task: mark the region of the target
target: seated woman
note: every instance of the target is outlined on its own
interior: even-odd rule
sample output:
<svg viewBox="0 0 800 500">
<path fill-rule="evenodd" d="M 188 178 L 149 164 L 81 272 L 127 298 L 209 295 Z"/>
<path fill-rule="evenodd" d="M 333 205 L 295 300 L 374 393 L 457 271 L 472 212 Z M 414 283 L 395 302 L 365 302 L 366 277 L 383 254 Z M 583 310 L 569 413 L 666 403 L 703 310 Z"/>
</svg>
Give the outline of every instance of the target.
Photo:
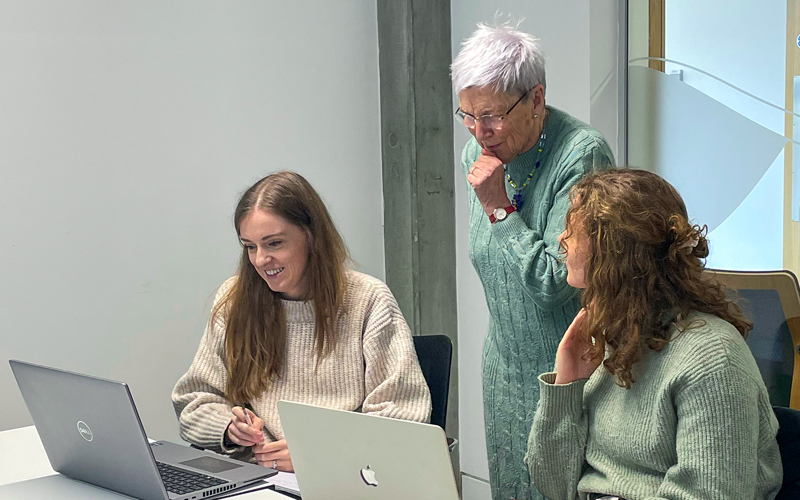
<svg viewBox="0 0 800 500">
<path fill-rule="evenodd" d="M 377 279 L 345 268 L 348 258 L 346 247 L 319 195 L 303 177 L 293 172 L 280 172 L 261 179 L 244 193 L 235 211 L 234 224 L 243 250 L 237 274 L 219 288 L 204 336 L 189 371 L 176 383 L 172 396 L 183 439 L 200 446 L 284 471 L 293 471 L 276 404 L 283 399 L 332 408 L 416 421 L 428 421 L 431 409 L 430 394 L 417 360 L 411 334 L 394 297 L 386 285 Z"/>
<path fill-rule="evenodd" d="M 690 224 L 684 202 L 672 186 L 652 172 L 624 169 L 589 175 L 573 187 L 565 232 L 559 237 L 566 260 L 569 284 L 583 290 L 582 307 L 561 341 L 557 352 L 556 372 L 539 376 L 541 395 L 530 436 L 526 460 L 535 486 L 550 500 L 617 498 L 631 500 L 772 499 L 780 488 L 782 469 L 776 436 L 778 426 L 760 373 L 744 339 L 752 325 L 727 298 L 719 285 L 702 279 L 703 260 L 709 253 L 705 227 Z"/>
</svg>

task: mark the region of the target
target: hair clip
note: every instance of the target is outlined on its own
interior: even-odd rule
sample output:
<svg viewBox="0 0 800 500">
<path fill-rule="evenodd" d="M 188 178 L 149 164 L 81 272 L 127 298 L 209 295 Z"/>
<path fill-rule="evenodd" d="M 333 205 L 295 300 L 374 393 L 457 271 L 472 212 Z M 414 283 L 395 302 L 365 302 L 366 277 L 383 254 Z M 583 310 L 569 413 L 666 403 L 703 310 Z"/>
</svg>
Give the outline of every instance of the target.
<svg viewBox="0 0 800 500">
<path fill-rule="evenodd" d="M 699 237 L 695 235 L 695 237 L 685 243 L 678 248 L 681 249 L 688 249 L 687 253 L 691 253 L 694 248 L 698 245 L 699 241 Z"/>
</svg>

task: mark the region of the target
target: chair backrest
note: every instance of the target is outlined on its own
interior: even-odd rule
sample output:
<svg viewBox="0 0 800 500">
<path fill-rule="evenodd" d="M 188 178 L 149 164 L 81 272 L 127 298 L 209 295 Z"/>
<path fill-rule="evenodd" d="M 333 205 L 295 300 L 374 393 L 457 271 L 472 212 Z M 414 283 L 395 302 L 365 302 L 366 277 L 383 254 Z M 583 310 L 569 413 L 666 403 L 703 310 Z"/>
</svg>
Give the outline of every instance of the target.
<svg viewBox="0 0 800 500">
<path fill-rule="evenodd" d="M 427 383 L 431 394 L 432 408 L 430 423 L 445 428 L 446 420 L 452 353 L 452 343 L 446 335 L 427 335 L 425 336 L 413 336 L 416 351 L 422 371 Z"/>
<path fill-rule="evenodd" d="M 800 290 L 796 276 L 789 271 L 732 271 L 707 269 L 705 275 L 737 293 L 732 297 L 755 326 L 746 340 L 759 367 L 773 405 L 800 409 L 800 339 Z"/>
<path fill-rule="evenodd" d="M 774 500 L 797 500 L 800 496 L 800 411 L 788 408 L 774 407 L 774 411 L 780 426 L 777 436 L 783 467 L 784 476 L 781 490 Z"/>
</svg>

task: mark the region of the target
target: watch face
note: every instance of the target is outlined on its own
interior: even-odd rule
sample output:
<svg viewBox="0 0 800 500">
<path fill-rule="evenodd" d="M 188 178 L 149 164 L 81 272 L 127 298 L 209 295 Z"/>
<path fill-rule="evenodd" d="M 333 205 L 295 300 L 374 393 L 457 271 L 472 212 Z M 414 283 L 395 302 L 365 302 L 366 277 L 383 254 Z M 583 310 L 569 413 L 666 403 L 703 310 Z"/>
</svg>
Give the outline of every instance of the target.
<svg viewBox="0 0 800 500">
<path fill-rule="evenodd" d="M 503 208 L 498 208 L 494 210 L 494 213 L 495 217 L 498 221 L 503 220 L 507 217 L 507 213 L 505 209 Z"/>
</svg>

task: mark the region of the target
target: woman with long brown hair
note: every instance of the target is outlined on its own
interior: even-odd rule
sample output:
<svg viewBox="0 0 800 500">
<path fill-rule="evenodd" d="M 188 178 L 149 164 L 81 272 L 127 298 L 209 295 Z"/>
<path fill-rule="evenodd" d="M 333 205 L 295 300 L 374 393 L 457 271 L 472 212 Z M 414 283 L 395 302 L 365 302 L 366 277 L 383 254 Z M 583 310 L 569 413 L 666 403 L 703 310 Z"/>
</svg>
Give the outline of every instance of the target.
<svg viewBox="0 0 800 500">
<path fill-rule="evenodd" d="M 782 469 L 776 438 L 778 425 L 756 364 L 744 340 L 752 325 L 719 285 L 703 278 L 704 260 L 709 251 L 705 228 L 690 223 L 682 198 L 672 186 L 654 173 L 628 168 L 589 175 L 573 187 L 566 229 L 559 239 L 565 256 L 569 284 L 582 290 L 582 308 L 558 345 L 555 372 L 539 376 L 541 400 L 533 423 L 526 460 L 535 486 L 551 500 L 600 499 L 772 499 L 780 488 Z"/>
<path fill-rule="evenodd" d="M 241 196 L 233 220 L 242 249 L 237 275 L 227 280 L 218 290 L 210 319 L 191 367 L 173 389 L 172 399 L 180 424 L 181 436 L 191 443 L 284 471 L 294 470 L 275 404 L 281 399 L 414 421 L 428 421 L 431 407 L 429 392 L 418 363 L 409 329 L 388 286 L 375 278 L 349 269 L 347 249 L 319 195 L 301 175 L 290 172 L 279 172 L 262 178 Z"/>
</svg>

